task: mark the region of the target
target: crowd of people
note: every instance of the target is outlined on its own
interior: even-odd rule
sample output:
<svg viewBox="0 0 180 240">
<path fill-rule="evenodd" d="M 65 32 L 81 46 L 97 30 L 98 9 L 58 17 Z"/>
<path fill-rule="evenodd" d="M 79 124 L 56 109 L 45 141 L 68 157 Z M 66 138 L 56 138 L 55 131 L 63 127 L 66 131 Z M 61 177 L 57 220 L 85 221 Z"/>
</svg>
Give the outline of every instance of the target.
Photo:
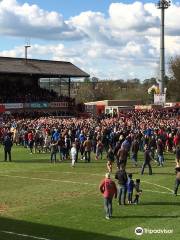
<svg viewBox="0 0 180 240">
<path fill-rule="evenodd" d="M 129 204 L 138 203 L 140 192 L 140 178 L 133 181 L 131 173 L 127 174 L 126 171 L 127 160 L 131 158 L 131 162 L 135 167 L 139 166 L 138 152 L 142 151 L 144 155 L 144 160 L 140 174 L 144 174 L 145 169 L 147 166 L 149 175 L 153 174 L 151 163 L 152 160 L 156 161 L 159 167 L 163 167 L 165 163 L 164 151 L 168 151 L 176 154 L 176 167 L 177 175 L 174 193 L 176 196 L 180 180 L 180 113 L 179 109 L 165 109 L 161 110 L 138 111 L 132 110 L 117 117 L 87 118 L 83 119 L 79 118 L 67 118 L 43 117 L 31 119 L 26 118 L 22 119 L 1 120 L 0 131 L 0 135 L 1 143 L 3 144 L 8 135 L 13 143 L 25 147 L 30 154 L 41 152 L 50 153 L 50 162 L 54 163 L 58 161 L 66 161 L 68 158 L 72 160 L 71 164 L 74 168 L 76 164 L 80 160 L 90 163 L 95 155 L 95 162 L 102 158 L 103 151 L 107 159 L 107 171 L 106 178 L 101 185 L 100 189 L 106 199 L 105 204 L 107 220 L 112 214 L 111 207 L 112 197 L 116 192 L 116 188 L 112 187 L 112 192 L 108 193 L 108 188 L 106 190 L 106 184 L 108 187 L 110 181 L 110 175 L 113 170 L 113 164 L 118 169 L 114 177 L 118 180 L 119 190 L 118 198 L 120 204 L 126 204 L 127 200 Z M 132 196 L 133 188 L 135 189 L 136 193 L 134 197 Z M 126 192 L 128 196 L 126 201 Z M 5 159 L 7 161 L 7 153 Z"/>
<path fill-rule="evenodd" d="M 1 141 L 7 134 L 11 134 L 14 143 L 26 147 L 32 146 L 31 152 L 41 151 L 41 152 L 50 150 L 50 148 L 52 141 L 56 142 L 61 155 L 61 160 L 67 159 L 69 157 L 72 144 L 75 144 L 77 151 L 77 160 L 80 154 L 81 158 L 88 162 L 91 162 L 91 152 L 94 152 L 97 160 L 101 157 L 104 150 L 107 154 L 108 160 L 107 168 L 111 171 L 111 162 L 116 161 L 118 166 L 126 167 L 127 158 L 130 151 L 131 151 L 131 158 L 134 165 L 137 165 L 138 159 L 138 150 L 143 151 L 145 146 L 148 153 L 146 157 L 155 158 L 155 153 L 156 153 L 159 166 L 163 166 L 164 162 L 164 158 L 163 154 L 165 150 L 171 152 L 178 146 L 180 139 L 180 132 L 179 111 L 174 109 L 170 110 L 136 111 L 131 111 L 119 117 L 88 118 L 84 119 L 79 118 L 61 118 L 46 116 L 47 117 L 29 118 L 1 118 L 0 123 L 0 137 Z"/>
</svg>

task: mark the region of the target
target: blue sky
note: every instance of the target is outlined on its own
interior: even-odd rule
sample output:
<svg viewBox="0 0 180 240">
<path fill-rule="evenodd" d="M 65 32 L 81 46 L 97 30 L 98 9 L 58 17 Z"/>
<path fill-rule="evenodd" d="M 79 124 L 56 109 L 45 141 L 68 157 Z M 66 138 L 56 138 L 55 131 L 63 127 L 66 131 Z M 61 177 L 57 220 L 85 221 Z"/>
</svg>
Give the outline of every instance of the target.
<svg viewBox="0 0 180 240">
<path fill-rule="evenodd" d="M 114 0 L 29 0 L 25 1 L 23 0 L 19 0 L 20 3 L 24 3 L 27 2 L 31 4 L 36 4 L 40 6 L 42 8 L 48 10 L 54 10 L 58 11 L 58 10 L 62 13 L 65 18 L 73 16 L 78 14 L 84 11 L 89 11 L 87 10 L 96 11 L 100 11 L 106 14 L 107 14 L 109 6 L 112 3 L 119 2 L 121 1 L 116 0 L 112 1 Z M 126 3 L 126 4 L 129 3 L 135 2 L 131 0 L 122 0 L 121 2 Z M 148 2 L 158 2 L 153 0 L 151 1 L 140 1 L 145 3 Z"/>
<path fill-rule="evenodd" d="M 143 1 L 105 0 L 65 0 L 2 0 L 0 3 L 0 56 L 24 57 L 24 46 L 25 42 L 30 41 L 31 47 L 28 51 L 28 57 L 35 58 L 57 60 L 70 61 L 87 72 L 94 76 L 105 79 L 113 79 L 122 78 L 127 79 L 137 77 L 141 79 L 152 77 L 158 77 L 159 61 L 159 37 L 160 11 L 156 9 L 154 0 Z M 166 12 L 166 64 L 169 58 L 174 56 L 180 49 L 180 30 L 179 26 L 180 12 L 180 4 L 174 0 L 172 5 Z M 168 63 L 166 68 L 168 72 Z"/>
</svg>

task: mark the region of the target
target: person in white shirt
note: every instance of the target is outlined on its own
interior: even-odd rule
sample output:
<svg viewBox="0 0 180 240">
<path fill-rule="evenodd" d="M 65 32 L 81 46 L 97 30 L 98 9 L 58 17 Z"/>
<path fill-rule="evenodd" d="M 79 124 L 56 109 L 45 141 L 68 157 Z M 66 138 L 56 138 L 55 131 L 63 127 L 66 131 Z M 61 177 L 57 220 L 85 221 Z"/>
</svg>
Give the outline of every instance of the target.
<svg viewBox="0 0 180 240">
<path fill-rule="evenodd" d="M 75 165 L 76 158 L 77 152 L 76 146 L 77 145 L 73 144 L 71 150 L 71 155 L 72 163 L 72 167 L 76 166 Z"/>
</svg>

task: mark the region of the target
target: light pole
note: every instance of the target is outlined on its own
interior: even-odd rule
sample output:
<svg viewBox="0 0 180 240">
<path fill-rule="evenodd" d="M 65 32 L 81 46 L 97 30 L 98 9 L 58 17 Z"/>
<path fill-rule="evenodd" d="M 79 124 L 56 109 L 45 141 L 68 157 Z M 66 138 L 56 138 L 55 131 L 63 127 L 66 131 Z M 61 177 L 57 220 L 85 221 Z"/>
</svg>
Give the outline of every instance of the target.
<svg viewBox="0 0 180 240">
<path fill-rule="evenodd" d="M 24 46 L 25 48 L 25 59 L 26 61 L 28 57 L 27 52 L 28 48 L 32 47 L 30 45 L 26 45 Z"/>
<path fill-rule="evenodd" d="M 161 9 L 161 22 L 160 39 L 160 94 L 164 94 L 164 87 L 165 71 L 165 58 L 164 35 L 164 25 L 165 9 L 167 9 L 170 5 L 170 0 L 160 0 L 156 5 L 158 9 Z"/>
</svg>

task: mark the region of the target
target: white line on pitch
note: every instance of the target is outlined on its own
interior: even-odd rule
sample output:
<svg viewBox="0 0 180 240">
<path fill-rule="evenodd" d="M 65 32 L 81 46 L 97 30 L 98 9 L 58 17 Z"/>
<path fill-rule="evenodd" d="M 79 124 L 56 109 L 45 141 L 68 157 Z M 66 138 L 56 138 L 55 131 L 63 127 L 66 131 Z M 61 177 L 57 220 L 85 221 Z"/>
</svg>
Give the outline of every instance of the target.
<svg viewBox="0 0 180 240">
<path fill-rule="evenodd" d="M 158 193 L 171 195 L 173 194 L 169 192 L 164 192 L 152 190 L 145 189 L 147 190 L 143 190 L 143 192 L 147 192 Z"/>
<path fill-rule="evenodd" d="M 153 183 L 146 181 L 140 181 L 151 185 L 152 185 L 160 187 L 165 189 L 171 192 L 172 194 L 173 192 L 173 190 L 164 186 L 154 183 Z"/>
<path fill-rule="evenodd" d="M 173 190 L 164 186 L 157 184 L 146 181 L 140 181 L 151 185 L 152 185 L 160 187 L 165 189 L 171 192 L 172 194 L 173 192 Z M 65 174 L 86 174 L 87 176 L 87 173 L 83 173 L 71 172 L 62 172 Z M 59 171 L 41 171 L 43 172 L 52 173 L 52 172 L 56 173 Z M 101 176 L 101 177 L 104 175 L 98 174 L 88 174 L 90 175 L 97 176 Z M 164 193 L 166 192 L 162 192 L 160 193 Z M 155 190 L 154 192 L 156 192 Z"/>
<path fill-rule="evenodd" d="M 10 235 L 14 235 L 23 237 L 27 238 L 28 237 L 29 238 L 41 240 L 53 240 L 51 239 L 40 237 L 35 236 L 26 234 L 22 234 L 8 231 L 0 231 L 2 232 Z"/>
<path fill-rule="evenodd" d="M 37 180 L 44 181 L 48 181 L 59 182 L 66 183 L 79 184 L 88 185 L 97 186 L 97 184 L 90 183 L 84 182 L 79 182 L 66 180 L 54 179 L 45 178 L 31 177 L 22 176 L 8 175 L 2 175 L 1 173 L 0 177 L 9 177 L 13 178 L 28 179 Z"/>
<path fill-rule="evenodd" d="M 42 178 L 32 177 L 20 176 L 4 175 L 0 175 L 0 177 L 9 177 L 14 178 L 27 179 L 36 180 L 45 181 L 60 182 L 64 183 L 79 184 L 94 186 L 97 186 L 97 184 L 90 183 L 84 182 L 78 182 L 74 181 L 62 180 L 56 179 Z M 167 192 L 163 192 L 157 191 L 151 190 L 153 191 L 146 189 L 148 190 L 144 190 L 144 191 L 148 191 L 154 193 L 152 192 L 157 193 L 168 194 L 168 195 L 171 193 Z M 157 186 L 167 189 L 171 191 L 172 194 L 173 191 L 172 190 L 160 185 Z M 141 181 L 152 185 L 157 185 L 157 184 L 146 182 L 148 181 Z"/>
<path fill-rule="evenodd" d="M 64 174 L 75 174 L 88 175 L 97 176 L 101 176 L 102 178 L 103 174 L 98 174 L 94 173 L 93 175 L 93 173 L 89 173 L 75 172 L 60 172 Z M 60 173 L 59 171 L 38 171 L 39 174 L 39 172 L 44 173 Z"/>
</svg>

